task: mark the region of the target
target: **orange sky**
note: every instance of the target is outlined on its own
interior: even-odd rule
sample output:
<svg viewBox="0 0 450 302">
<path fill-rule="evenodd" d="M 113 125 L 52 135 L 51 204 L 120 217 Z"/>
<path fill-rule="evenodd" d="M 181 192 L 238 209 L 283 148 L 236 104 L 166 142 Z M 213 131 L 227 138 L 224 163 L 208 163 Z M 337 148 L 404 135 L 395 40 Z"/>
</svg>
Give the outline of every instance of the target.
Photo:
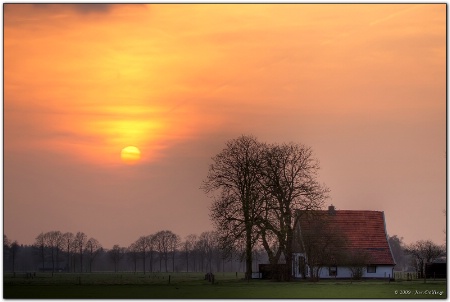
<svg viewBox="0 0 450 302">
<path fill-rule="evenodd" d="M 74 5 L 4 4 L 4 226 L 7 236 L 29 244 L 42 230 L 83 231 L 109 247 L 116 243 L 126 246 L 139 237 L 167 228 L 183 236 L 212 229 L 208 214 L 209 199 L 198 189 L 206 176 L 210 158 L 221 150 L 227 140 L 243 134 L 252 134 L 266 142 L 298 142 L 311 146 L 321 162 L 321 180 L 331 188 L 331 202 L 339 209 L 368 209 L 385 211 L 389 233 L 404 237 L 407 243 L 422 239 L 430 239 L 441 244 L 444 240 L 446 192 L 446 4 L 400 4 L 244 4 Z M 124 165 L 120 158 L 121 149 L 132 144 L 141 150 L 141 161 L 136 165 Z"/>
</svg>

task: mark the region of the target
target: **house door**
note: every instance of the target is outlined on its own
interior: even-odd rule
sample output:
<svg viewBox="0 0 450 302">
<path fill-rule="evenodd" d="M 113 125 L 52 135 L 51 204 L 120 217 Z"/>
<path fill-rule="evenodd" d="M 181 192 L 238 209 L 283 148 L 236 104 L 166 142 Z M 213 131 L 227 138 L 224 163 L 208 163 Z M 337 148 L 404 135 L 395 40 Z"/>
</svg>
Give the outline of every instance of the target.
<svg viewBox="0 0 450 302">
<path fill-rule="evenodd" d="M 298 277 L 302 278 L 306 278 L 306 264 L 305 257 L 301 256 L 299 256 L 298 259 L 298 271 L 300 276 Z"/>
</svg>

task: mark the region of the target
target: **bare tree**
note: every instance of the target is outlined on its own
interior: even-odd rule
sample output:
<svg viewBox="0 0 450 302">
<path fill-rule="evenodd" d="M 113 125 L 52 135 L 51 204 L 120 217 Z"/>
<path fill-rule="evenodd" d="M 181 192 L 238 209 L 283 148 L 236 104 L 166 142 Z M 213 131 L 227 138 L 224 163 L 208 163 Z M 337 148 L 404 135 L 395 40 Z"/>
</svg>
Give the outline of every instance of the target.
<svg viewBox="0 0 450 302">
<path fill-rule="evenodd" d="M 41 233 L 36 237 L 34 245 L 38 250 L 39 256 L 41 257 L 42 263 L 42 270 L 46 269 L 45 268 L 45 240 L 44 233 Z"/>
<path fill-rule="evenodd" d="M 209 270 L 207 269 L 210 272 L 212 272 L 212 266 L 213 254 L 215 250 L 218 246 L 218 237 L 216 232 L 208 231 L 209 232 L 204 232 L 199 236 L 198 245 L 198 246 L 208 265 Z"/>
<path fill-rule="evenodd" d="M 73 242 L 74 246 L 78 252 L 79 253 L 80 261 L 80 272 L 84 271 L 83 270 L 82 259 L 83 261 L 83 251 L 85 247 L 87 241 L 87 237 L 85 233 L 81 232 L 77 232 L 77 234 L 76 234 Z"/>
<path fill-rule="evenodd" d="M 313 157 L 312 149 L 303 145 L 290 143 L 279 145 L 274 144 L 265 148 L 264 157 L 264 166 L 261 172 L 261 185 L 266 193 L 266 210 L 259 226 L 264 230 L 269 231 L 276 235 L 280 248 L 284 255 L 285 260 L 287 264 L 287 268 L 285 279 L 290 280 L 292 276 L 292 245 L 294 233 L 294 226 L 297 211 L 309 211 L 319 209 L 322 207 L 329 191 L 324 185 L 319 184 L 317 179 L 319 167 L 319 161 Z"/>
<path fill-rule="evenodd" d="M 232 243 L 242 239 L 245 241 L 246 265 L 246 278 L 251 278 L 252 270 L 252 250 L 258 236 L 255 225 L 255 221 L 258 216 L 261 205 L 260 187 L 258 181 L 263 144 L 259 143 L 256 138 L 249 136 L 242 136 L 228 142 L 223 150 L 213 158 L 213 162 L 210 166 L 207 177 L 202 186 L 205 193 L 211 194 L 214 199 L 210 214 L 216 230 L 220 237 L 222 248 L 232 245 Z"/>
<path fill-rule="evenodd" d="M 403 237 L 398 237 L 397 235 L 393 235 L 388 237 L 389 246 L 390 246 L 396 265 L 393 270 L 402 270 L 406 268 L 407 264 L 407 258 L 410 258 L 409 257 L 405 255 L 405 247 L 403 243 Z"/>
<path fill-rule="evenodd" d="M 155 237 L 152 233 L 152 235 L 147 236 L 148 244 L 148 250 L 150 258 L 149 260 L 150 264 L 150 272 L 153 272 L 153 257 L 155 250 Z"/>
<path fill-rule="evenodd" d="M 132 260 L 134 264 L 134 271 L 136 274 L 137 270 L 137 261 L 139 257 L 139 248 L 136 241 L 129 246 L 127 250 L 128 250 L 128 254 L 129 256 Z"/>
<path fill-rule="evenodd" d="M 183 244 L 183 250 L 185 255 L 186 263 L 186 271 L 189 272 L 189 256 L 193 251 L 197 240 L 197 236 L 195 234 L 191 234 L 187 236 L 185 241 Z M 195 262 L 194 263 L 194 269 L 195 267 Z M 195 257 L 194 260 L 195 261 Z"/>
<path fill-rule="evenodd" d="M 65 245 L 64 237 L 62 233 L 59 231 L 55 231 L 55 232 L 54 236 L 56 237 L 55 240 L 56 258 L 56 265 L 59 271 L 60 267 L 60 252 L 64 249 Z"/>
<path fill-rule="evenodd" d="M 17 241 L 16 240 L 11 243 L 10 249 L 12 260 L 12 270 L 15 275 L 15 265 L 17 254 L 19 249 L 19 245 Z"/>
<path fill-rule="evenodd" d="M 149 248 L 151 242 L 149 236 L 142 236 L 135 242 L 135 246 L 137 250 L 141 253 L 141 256 L 143 260 L 143 272 L 145 275 L 146 269 L 146 255 Z"/>
<path fill-rule="evenodd" d="M 162 262 L 164 259 L 165 267 L 165 271 L 168 272 L 168 261 L 169 253 L 174 250 L 174 247 L 176 250 L 176 245 L 177 240 L 179 240 L 177 236 L 173 232 L 166 230 L 162 231 L 157 232 L 154 236 L 155 244 L 156 251 L 158 251 L 160 262 L 160 272 L 162 269 Z"/>
<path fill-rule="evenodd" d="M 175 256 L 179 246 L 180 246 L 181 240 L 179 236 L 175 234 L 172 234 L 170 237 L 169 243 L 170 251 L 172 255 L 172 272 L 175 272 Z"/>
<path fill-rule="evenodd" d="M 200 272 L 204 272 L 204 264 L 206 256 L 206 251 L 204 247 L 204 241 L 199 239 L 196 243 L 195 248 L 196 255 L 197 255 L 199 259 L 198 268 Z"/>
<path fill-rule="evenodd" d="M 6 234 L 4 234 L 3 252 L 4 259 L 3 260 L 3 267 L 6 268 L 9 260 L 9 254 L 11 246 L 11 242 L 8 238 Z"/>
<path fill-rule="evenodd" d="M 59 263 L 59 249 L 61 245 L 61 243 L 62 235 L 60 231 L 49 231 L 51 232 L 44 233 L 44 243 L 45 245 L 50 251 L 52 266 L 52 277 L 55 271 L 55 263 Z"/>
<path fill-rule="evenodd" d="M 4 248 L 8 248 L 10 246 L 11 242 L 7 236 L 8 235 L 4 234 Z"/>
<path fill-rule="evenodd" d="M 90 238 L 86 243 L 85 251 L 88 253 L 89 259 L 89 271 L 91 274 L 92 270 L 92 265 L 94 260 L 98 254 L 102 249 L 102 247 L 100 243 L 94 238 Z"/>
<path fill-rule="evenodd" d="M 73 245 L 75 238 L 74 234 L 70 232 L 67 232 L 62 235 L 62 242 L 64 246 L 64 248 L 67 254 L 67 272 L 70 272 L 70 260 L 71 252 L 74 246 Z"/>
<path fill-rule="evenodd" d="M 422 276 L 426 275 L 425 274 L 425 263 L 431 263 L 435 259 L 445 255 L 446 250 L 444 246 L 440 246 L 436 244 L 429 240 L 423 241 L 425 240 L 421 240 L 406 247 L 406 253 L 412 255 L 416 261 L 418 269 Z"/>
<path fill-rule="evenodd" d="M 119 246 L 118 244 L 114 245 L 112 249 L 108 251 L 108 254 L 110 258 L 114 265 L 114 271 L 117 273 L 119 265 L 120 260 L 124 257 L 126 249 Z"/>
</svg>

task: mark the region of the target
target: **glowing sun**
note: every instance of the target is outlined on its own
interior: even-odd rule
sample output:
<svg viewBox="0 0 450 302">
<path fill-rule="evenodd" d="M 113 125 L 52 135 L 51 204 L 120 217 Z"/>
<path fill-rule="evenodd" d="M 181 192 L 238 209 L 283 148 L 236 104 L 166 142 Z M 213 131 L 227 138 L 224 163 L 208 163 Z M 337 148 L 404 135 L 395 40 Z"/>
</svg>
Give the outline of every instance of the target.
<svg viewBox="0 0 450 302">
<path fill-rule="evenodd" d="M 136 147 L 134 146 L 128 146 L 124 148 L 123 148 L 121 152 L 121 158 L 125 163 L 132 164 L 136 163 L 140 160 L 141 154 L 140 150 Z"/>
</svg>

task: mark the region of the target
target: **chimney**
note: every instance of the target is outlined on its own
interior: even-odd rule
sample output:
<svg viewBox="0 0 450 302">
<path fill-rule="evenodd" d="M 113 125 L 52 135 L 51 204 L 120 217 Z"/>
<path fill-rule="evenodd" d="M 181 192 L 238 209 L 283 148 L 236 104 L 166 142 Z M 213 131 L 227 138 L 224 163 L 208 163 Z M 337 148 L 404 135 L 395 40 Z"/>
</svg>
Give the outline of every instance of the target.
<svg viewBox="0 0 450 302">
<path fill-rule="evenodd" d="M 335 208 L 333 204 L 332 204 L 328 207 L 328 211 L 329 215 L 333 215 L 333 217 L 336 213 L 336 212 Z"/>
</svg>

